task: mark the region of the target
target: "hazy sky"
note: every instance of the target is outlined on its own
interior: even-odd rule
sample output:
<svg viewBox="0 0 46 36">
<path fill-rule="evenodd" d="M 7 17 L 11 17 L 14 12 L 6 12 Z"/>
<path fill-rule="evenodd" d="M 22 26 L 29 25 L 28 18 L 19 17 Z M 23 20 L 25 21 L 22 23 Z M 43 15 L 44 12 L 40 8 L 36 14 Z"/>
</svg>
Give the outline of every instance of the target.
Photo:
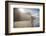
<svg viewBox="0 0 46 36">
<path fill-rule="evenodd" d="M 28 12 L 35 16 L 39 16 L 40 9 L 36 8 L 18 8 L 18 10 L 22 13 L 28 13 Z"/>
</svg>

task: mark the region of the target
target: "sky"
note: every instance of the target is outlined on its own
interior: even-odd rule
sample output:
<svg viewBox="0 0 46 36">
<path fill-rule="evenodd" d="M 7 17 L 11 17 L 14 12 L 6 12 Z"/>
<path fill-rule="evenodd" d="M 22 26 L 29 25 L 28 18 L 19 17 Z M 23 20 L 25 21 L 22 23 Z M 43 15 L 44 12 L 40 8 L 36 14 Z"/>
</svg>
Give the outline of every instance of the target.
<svg viewBox="0 0 46 36">
<path fill-rule="evenodd" d="M 18 8 L 18 10 L 22 13 L 30 13 L 35 16 L 39 16 L 40 9 L 36 8 Z"/>
</svg>

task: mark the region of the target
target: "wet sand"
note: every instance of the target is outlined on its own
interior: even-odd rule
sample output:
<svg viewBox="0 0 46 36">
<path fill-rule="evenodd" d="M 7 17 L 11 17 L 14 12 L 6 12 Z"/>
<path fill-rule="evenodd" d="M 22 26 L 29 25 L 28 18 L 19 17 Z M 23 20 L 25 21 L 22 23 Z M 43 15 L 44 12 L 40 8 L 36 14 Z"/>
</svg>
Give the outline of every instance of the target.
<svg viewBox="0 0 46 36">
<path fill-rule="evenodd" d="M 17 28 L 28 27 L 32 27 L 31 21 L 17 21 L 14 23 L 14 27 Z"/>
</svg>

